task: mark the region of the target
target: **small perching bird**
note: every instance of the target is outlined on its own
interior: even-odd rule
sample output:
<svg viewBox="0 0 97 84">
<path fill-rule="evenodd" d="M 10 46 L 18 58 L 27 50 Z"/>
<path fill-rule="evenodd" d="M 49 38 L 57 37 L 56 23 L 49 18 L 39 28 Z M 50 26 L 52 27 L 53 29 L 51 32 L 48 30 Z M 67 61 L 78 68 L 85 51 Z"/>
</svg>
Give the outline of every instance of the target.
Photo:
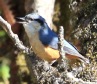
<svg viewBox="0 0 97 84">
<path fill-rule="evenodd" d="M 19 19 L 19 23 L 22 23 L 24 27 L 26 32 L 29 39 L 30 45 L 31 45 L 33 50 L 37 55 L 39 57 L 42 59 L 47 61 L 50 62 L 54 60 L 57 60 L 60 56 L 58 48 L 58 35 L 50 29 L 44 18 L 37 13 L 33 13 L 29 14 L 24 17 L 17 18 Z M 80 54 L 76 48 L 69 43 L 64 39 L 64 50 L 66 54 L 65 56 L 69 59 L 74 60 L 72 59 L 77 59 L 83 62 L 88 63 L 89 63 L 89 60 Z"/>
</svg>

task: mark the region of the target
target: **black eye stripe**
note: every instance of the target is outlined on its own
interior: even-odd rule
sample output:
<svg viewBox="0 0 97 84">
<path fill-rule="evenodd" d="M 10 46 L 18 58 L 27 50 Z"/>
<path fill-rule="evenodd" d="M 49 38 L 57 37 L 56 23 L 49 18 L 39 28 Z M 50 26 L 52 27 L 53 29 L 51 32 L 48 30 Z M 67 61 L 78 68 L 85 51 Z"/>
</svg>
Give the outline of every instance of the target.
<svg viewBox="0 0 97 84">
<path fill-rule="evenodd" d="M 36 21 L 40 23 L 42 26 L 44 23 L 45 22 L 39 19 L 32 19 L 31 17 L 27 17 L 26 15 L 25 19 L 27 22 L 32 21 Z"/>
<path fill-rule="evenodd" d="M 25 19 L 27 21 L 33 21 L 33 19 L 31 18 L 26 16 Z"/>
<path fill-rule="evenodd" d="M 39 22 L 42 26 L 44 22 L 42 20 L 38 19 L 33 19 L 38 22 Z"/>
<path fill-rule="evenodd" d="M 27 18 L 28 20 L 33 21 L 33 19 L 31 18 Z"/>
</svg>

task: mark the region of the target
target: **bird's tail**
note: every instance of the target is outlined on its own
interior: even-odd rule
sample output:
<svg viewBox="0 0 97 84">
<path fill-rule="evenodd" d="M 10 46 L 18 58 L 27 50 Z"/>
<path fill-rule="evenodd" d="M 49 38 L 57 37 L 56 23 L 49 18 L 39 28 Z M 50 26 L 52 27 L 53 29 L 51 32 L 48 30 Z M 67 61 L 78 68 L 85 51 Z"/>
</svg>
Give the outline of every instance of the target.
<svg viewBox="0 0 97 84">
<path fill-rule="evenodd" d="M 81 61 L 86 64 L 89 64 L 90 63 L 88 58 L 85 58 L 85 57 L 81 55 L 80 60 Z"/>
</svg>

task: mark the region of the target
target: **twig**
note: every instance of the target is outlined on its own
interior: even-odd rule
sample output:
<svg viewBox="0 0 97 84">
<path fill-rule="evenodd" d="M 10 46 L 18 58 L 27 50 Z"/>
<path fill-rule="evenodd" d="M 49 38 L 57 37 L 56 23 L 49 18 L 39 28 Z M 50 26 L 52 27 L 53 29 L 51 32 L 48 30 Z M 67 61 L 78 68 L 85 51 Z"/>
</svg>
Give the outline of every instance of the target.
<svg viewBox="0 0 97 84">
<path fill-rule="evenodd" d="M 64 42 L 64 30 L 63 26 L 60 26 L 59 33 L 59 52 L 60 50 L 59 54 L 60 52 L 60 57 L 62 60 L 65 59 L 65 53 L 63 49 L 64 45 L 63 46 Z"/>
<path fill-rule="evenodd" d="M 59 63 L 57 67 L 58 67 L 59 71 L 60 69 L 67 70 L 69 65 L 68 64 L 68 60 L 65 55 L 64 48 L 63 50 L 64 46 L 64 30 L 63 26 L 60 26 L 58 39 L 59 39 L 58 45 L 60 57 L 58 60 Z"/>
<path fill-rule="evenodd" d="M 17 48 L 24 52 L 25 53 L 29 53 L 30 51 L 31 50 L 23 45 L 23 44 L 19 39 L 18 35 L 13 33 L 11 29 L 11 25 L 0 16 L 0 24 L 6 32 L 14 42 Z"/>
</svg>

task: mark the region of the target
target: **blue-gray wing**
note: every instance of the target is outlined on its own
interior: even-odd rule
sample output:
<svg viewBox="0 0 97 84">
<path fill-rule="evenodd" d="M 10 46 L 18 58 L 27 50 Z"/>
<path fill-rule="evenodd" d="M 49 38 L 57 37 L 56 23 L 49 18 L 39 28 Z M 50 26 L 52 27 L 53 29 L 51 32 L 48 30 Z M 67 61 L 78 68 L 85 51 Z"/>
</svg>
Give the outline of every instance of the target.
<svg viewBox="0 0 97 84">
<path fill-rule="evenodd" d="M 76 49 L 78 48 L 76 48 L 69 43 L 65 40 L 64 41 L 64 49 L 65 53 L 79 57 L 81 61 L 88 63 L 89 63 L 89 60 L 80 54 L 78 50 Z"/>
<path fill-rule="evenodd" d="M 63 48 L 65 53 L 75 56 L 79 57 L 81 61 L 86 62 L 84 63 L 89 63 L 89 60 L 80 54 L 76 47 L 75 47 L 68 42 L 64 39 L 64 45 L 63 43 L 64 48 Z M 51 48 L 58 49 L 58 38 L 54 38 L 50 44 L 49 45 Z"/>
</svg>

